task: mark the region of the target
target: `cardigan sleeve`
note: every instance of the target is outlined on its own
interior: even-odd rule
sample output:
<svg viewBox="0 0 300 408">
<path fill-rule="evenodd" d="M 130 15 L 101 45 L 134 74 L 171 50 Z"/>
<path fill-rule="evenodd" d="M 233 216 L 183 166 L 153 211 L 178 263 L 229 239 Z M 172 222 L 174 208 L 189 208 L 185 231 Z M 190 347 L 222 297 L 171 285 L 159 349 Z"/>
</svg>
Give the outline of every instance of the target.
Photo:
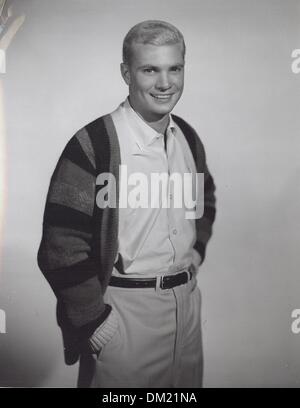
<svg viewBox="0 0 300 408">
<path fill-rule="evenodd" d="M 213 177 L 210 172 L 207 165 L 205 150 L 202 142 L 194 128 L 181 118 L 175 115 L 171 115 L 183 132 L 192 153 L 196 167 L 198 173 L 204 173 L 204 209 L 202 217 L 195 220 L 196 226 L 196 240 L 194 248 L 201 256 L 201 263 L 204 262 L 207 244 L 212 235 L 212 230 L 216 214 L 216 200 L 215 191 L 216 189 Z M 203 200 L 203 196 L 200 193 L 199 199 Z"/>
<path fill-rule="evenodd" d="M 216 188 L 213 176 L 209 170 L 207 163 L 206 155 L 204 146 L 196 131 L 191 127 L 194 137 L 194 155 L 197 171 L 204 173 L 204 210 L 201 218 L 196 219 L 196 241 L 194 248 L 197 250 L 201 257 L 201 264 L 203 263 L 206 253 L 207 244 L 212 235 L 214 222 L 216 215 L 216 199 L 215 192 Z"/>
<path fill-rule="evenodd" d="M 216 208 L 215 185 L 214 180 L 208 168 L 205 159 L 204 172 L 204 209 L 203 216 L 196 220 L 196 242 L 194 248 L 197 250 L 201 257 L 201 265 L 205 258 L 207 244 L 212 235 L 212 231 L 214 220 L 215 222 Z M 203 157 L 205 158 L 205 154 Z"/>
<path fill-rule="evenodd" d="M 79 350 L 84 341 L 88 339 L 99 325 L 106 319 L 111 310 L 110 306 L 103 303 L 103 288 L 98 276 L 100 267 L 95 254 L 94 242 L 95 226 L 93 220 L 93 216 L 95 208 L 95 197 L 96 173 L 92 150 L 87 132 L 83 129 L 73 136 L 66 146 L 57 164 L 51 179 L 44 212 L 42 237 L 38 253 L 38 265 L 56 295 L 58 302 L 57 315 L 58 323 L 65 332 L 64 340 L 72 340 Z"/>
</svg>

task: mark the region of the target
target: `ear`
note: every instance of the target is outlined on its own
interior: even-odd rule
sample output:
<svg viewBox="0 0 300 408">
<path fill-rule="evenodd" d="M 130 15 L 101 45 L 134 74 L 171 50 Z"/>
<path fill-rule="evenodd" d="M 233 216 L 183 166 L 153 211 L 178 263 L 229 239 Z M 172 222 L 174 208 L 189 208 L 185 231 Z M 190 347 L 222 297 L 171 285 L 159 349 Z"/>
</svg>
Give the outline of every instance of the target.
<svg viewBox="0 0 300 408">
<path fill-rule="evenodd" d="M 127 85 L 130 85 L 130 73 L 128 64 L 122 62 L 120 65 L 121 74 L 124 80 Z"/>
</svg>

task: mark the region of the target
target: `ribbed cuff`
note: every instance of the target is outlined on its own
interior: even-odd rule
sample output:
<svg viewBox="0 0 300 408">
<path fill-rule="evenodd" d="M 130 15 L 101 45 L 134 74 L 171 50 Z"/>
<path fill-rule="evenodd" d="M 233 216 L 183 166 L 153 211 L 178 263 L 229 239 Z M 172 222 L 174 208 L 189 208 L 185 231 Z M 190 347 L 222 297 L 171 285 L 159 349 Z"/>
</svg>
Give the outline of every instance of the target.
<svg viewBox="0 0 300 408">
<path fill-rule="evenodd" d="M 93 353 L 98 353 L 105 344 L 108 343 L 114 334 L 118 326 L 118 321 L 117 316 L 113 308 L 110 313 L 104 322 L 97 328 L 93 334 L 89 339 L 89 344 Z"/>
</svg>

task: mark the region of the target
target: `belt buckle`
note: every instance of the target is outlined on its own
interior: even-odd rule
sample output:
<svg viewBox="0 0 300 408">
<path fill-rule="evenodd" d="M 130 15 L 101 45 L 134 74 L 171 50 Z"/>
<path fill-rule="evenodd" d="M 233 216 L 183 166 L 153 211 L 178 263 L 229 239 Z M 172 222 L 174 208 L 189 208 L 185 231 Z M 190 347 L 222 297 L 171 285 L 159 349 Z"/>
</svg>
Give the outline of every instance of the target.
<svg viewBox="0 0 300 408">
<path fill-rule="evenodd" d="M 159 285 L 161 289 L 169 289 L 173 286 L 167 286 L 167 278 L 165 281 L 164 277 L 165 278 L 171 277 L 167 275 L 164 275 L 160 277 L 160 285 Z M 193 274 L 189 270 L 185 270 L 185 271 L 181 272 L 181 275 L 184 272 L 186 273 L 186 280 L 185 282 L 181 282 L 183 283 L 181 284 L 188 283 L 191 278 L 192 278 Z"/>
<path fill-rule="evenodd" d="M 160 277 L 160 288 L 163 289 L 167 289 L 165 286 L 164 280 L 165 276 L 164 275 Z"/>
</svg>

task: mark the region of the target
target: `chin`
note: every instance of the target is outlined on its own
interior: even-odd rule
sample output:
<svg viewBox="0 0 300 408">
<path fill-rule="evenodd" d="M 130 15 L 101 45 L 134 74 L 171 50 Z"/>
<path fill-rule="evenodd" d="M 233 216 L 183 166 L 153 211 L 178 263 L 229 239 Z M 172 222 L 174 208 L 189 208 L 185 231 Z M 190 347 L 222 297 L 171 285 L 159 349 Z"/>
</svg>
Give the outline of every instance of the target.
<svg viewBox="0 0 300 408">
<path fill-rule="evenodd" d="M 151 116 L 155 119 L 153 120 L 158 120 L 160 119 L 164 116 L 168 114 L 172 111 L 172 109 L 168 109 L 164 108 L 165 109 L 151 109 L 153 110 L 149 111 L 150 116 Z"/>
<path fill-rule="evenodd" d="M 174 106 L 173 104 L 172 106 L 168 106 L 167 108 L 167 106 L 158 108 L 159 109 L 155 109 L 155 110 L 157 113 L 158 114 L 164 115 L 168 114 L 173 110 Z"/>
<path fill-rule="evenodd" d="M 151 107 L 153 112 L 162 113 L 167 113 L 171 112 L 176 104 L 172 101 L 172 102 L 160 104 L 150 104 L 152 105 Z"/>
</svg>

